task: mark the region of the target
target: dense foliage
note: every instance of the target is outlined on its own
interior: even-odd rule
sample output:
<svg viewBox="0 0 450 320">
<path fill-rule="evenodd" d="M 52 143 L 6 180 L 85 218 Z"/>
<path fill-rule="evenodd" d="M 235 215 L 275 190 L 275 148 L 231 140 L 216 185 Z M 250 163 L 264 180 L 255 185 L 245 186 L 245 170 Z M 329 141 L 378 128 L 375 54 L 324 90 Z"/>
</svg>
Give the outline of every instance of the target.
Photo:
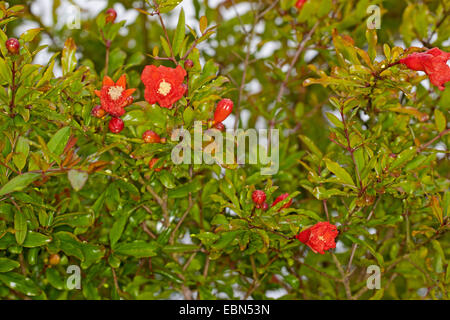
<svg viewBox="0 0 450 320">
<path fill-rule="evenodd" d="M 79 29 L 61 22 L 57 15 L 62 1 L 53 1 L 52 24 L 45 24 L 34 11 L 35 1 L 0 1 L 0 168 L 0 299 L 248 299 L 266 299 L 275 296 L 285 299 L 448 299 L 450 278 L 448 129 L 450 82 L 445 86 L 445 52 L 450 52 L 450 5 L 447 1 L 365 0 L 223 0 L 210 7 L 207 1 L 193 0 L 192 17 L 186 15 L 183 0 L 108 1 L 107 8 L 94 17 L 83 13 Z M 272 175 L 261 175 L 262 164 L 173 164 L 170 151 L 179 143 L 170 139 L 174 130 L 182 127 L 194 132 L 194 121 L 202 121 L 203 128 L 279 128 L 279 171 Z M 381 288 L 367 287 L 368 267 L 375 265 L 381 269 Z M 69 277 L 74 275 L 69 266 L 81 267 L 81 289 L 70 287 Z M 379 12 L 380 28 L 369 28 L 368 19 Z M 434 57 L 432 47 L 443 51 L 440 62 L 425 65 Z M 44 50 L 50 58 L 44 66 L 34 63 Z M 404 61 L 414 53 L 423 54 L 416 65 Z M 123 20 L 124 11 L 136 13 L 136 19 Z M 218 103 L 224 111 L 215 113 L 222 121 L 212 121 Z M 440 88 L 431 77 L 444 79 Z M 164 83 L 154 88 L 154 78 Z M 234 102 L 232 115 L 228 116 L 230 103 Z M 18 35 L 31 22 L 32 27 Z"/>
</svg>

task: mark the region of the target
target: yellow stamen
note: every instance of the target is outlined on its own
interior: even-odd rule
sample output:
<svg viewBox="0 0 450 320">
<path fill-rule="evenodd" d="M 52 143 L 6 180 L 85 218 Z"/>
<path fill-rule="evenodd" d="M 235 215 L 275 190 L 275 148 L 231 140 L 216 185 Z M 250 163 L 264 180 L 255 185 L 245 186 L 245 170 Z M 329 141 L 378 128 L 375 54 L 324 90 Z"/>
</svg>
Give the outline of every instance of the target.
<svg viewBox="0 0 450 320">
<path fill-rule="evenodd" d="M 115 101 L 116 100 L 118 100 L 121 96 L 124 89 L 120 86 L 113 86 L 109 88 L 108 93 L 111 99 Z"/>
<path fill-rule="evenodd" d="M 159 86 L 159 88 L 157 92 L 162 95 L 165 96 L 169 94 L 171 90 L 171 84 L 167 82 L 164 80 L 163 79 Z"/>
</svg>

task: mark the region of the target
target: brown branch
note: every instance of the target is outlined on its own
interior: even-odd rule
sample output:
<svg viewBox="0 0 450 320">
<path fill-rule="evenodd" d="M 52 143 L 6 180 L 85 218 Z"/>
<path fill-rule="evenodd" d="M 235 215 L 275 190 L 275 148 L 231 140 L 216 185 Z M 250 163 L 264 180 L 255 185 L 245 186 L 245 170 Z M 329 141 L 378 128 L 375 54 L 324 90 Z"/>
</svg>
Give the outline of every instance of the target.
<svg viewBox="0 0 450 320">
<path fill-rule="evenodd" d="M 289 67 L 284 80 L 281 85 L 277 96 L 276 101 L 278 104 L 281 100 L 283 95 L 290 78 L 293 69 L 298 60 L 306 45 L 307 41 L 309 41 L 312 35 L 315 31 L 319 25 L 319 21 L 317 21 L 311 30 L 306 35 L 299 44 L 292 60 Z"/>
<path fill-rule="evenodd" d="M 194 200 L 193 202 L 191 193 L 189 193 L 189 202 L 188 207 L 178 222 L 176 226 L 172 232 L 170 236 L 169 243 L 173 245 L 174 241 L 176 233 L 185 219 L 192 208 L 194 204 Z"/>
<path fill-rule="evenodd" d="M 422 151 L 432 144 L 437 140 L 441 138 L 443 136 L 449 133 L 450 132 L 450 128 L 442 131 L 435 137 L 426 143 L 420 146 L 417 150 L 418 153 Z"/>
</svg>

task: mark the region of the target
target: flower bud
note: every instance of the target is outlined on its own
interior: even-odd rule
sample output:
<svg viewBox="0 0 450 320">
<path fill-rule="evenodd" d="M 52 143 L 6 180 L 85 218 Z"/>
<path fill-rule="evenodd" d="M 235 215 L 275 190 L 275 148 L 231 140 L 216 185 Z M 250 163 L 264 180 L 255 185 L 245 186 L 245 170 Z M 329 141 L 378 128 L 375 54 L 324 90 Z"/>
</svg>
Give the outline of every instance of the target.
<svg viewBox="0 0 450 320">
<path fill-rule="evenodd" d="M 106 23 L 114 23 L 115 20 L 117 16 L 117 12 L 114 9 L 110 8 L 106 11 Z"/>
<path fill-rule="evenodd" d="M 91 111 L 91 115 L 97 118 L 102 118 L 106 113 L 107 112 L 103 109 L 102 109 L 101 105 L 97 105 L 93 107 Z"/>
<path fill-rule="evenodd" d="M 260 190 L 255 190 L 252 194 L 252 198 L 253 202 L 257 205 L 258 208 L 262 206 L 264 203 L 266 199 L 266 195 L 264 191 Z"/>
<path fill-rule="evenodd" d="M 20 45 L 19 41 L 15 38 L 9 38 L 5 43 L 7 49 L 10 54 L 15 55 L 19 53 Z"/>
<path fill-rule="evenodd" d="M 119 133 L 123 130 L 124 126 L 124 123 L 122 119 L 114 117 L 113 116 L 109 123 L 109 128 L 110 132 L 115 133 Z"/>
<path fill-rule="evenodd" d="M 185 60 L 184 64 L 184 68 L 187 70 L 190 70 L 194 65 L 193 61 L 190 59 L 186 59 L 188 60 Z"/>
<path fill-rule="evenodd" d="M 160 141 L 161 140 L 159 135 L 153 131 L 152 130 L 148 130 L 144 132 L 142 137 L 145 143 L 159 143 Z"/>
<path fill-rule="evenodd" d="M 231 113 L 233 109 L 233 105 L 234 105 L 232 100 L 226 98 L 221 100 L 218 102 L 214 115 L 214 122 L 216 123 L 223 122 Z"/>
</svg>

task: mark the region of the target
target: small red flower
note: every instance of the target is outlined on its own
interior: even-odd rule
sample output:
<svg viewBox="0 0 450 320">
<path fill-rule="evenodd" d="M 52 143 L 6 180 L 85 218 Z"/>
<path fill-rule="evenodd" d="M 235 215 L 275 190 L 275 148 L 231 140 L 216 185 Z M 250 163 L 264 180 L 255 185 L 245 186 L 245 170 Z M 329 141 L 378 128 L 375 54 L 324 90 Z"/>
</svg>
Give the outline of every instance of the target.
<svg viewBox="0 0 450 320">
<path fill-rule="evenodd" d="M 233 109 L 233 105 L 234 105 L 232 100 L 226 98 L 221 100 L 218 102 L 214 115 L 214 123 L 218 123 L 224 121 L 231 113 Z"/>
<path fill-rule="evenodd" d="M 118 133 L 122 131 L 124 127 L 124 123 L 122 119 L 114 117 L 113 116 L 109 122 L 109 130 L 113 133 Z"/>
<path fill-rule="evenodd" d="M 308 0 L 297 0 L 296 4 L 295 5 L 298 10 L 301 10 L 303 6 L 306 2 Z"/>
<path fill-rule="evenodd" d="M 20 45 L 19 41 L 15 38 L 9 38 L 5 43 L 7 49 L 9 53 L 14 55 L 18 53 L 19 53 Z"/>
<path fill-rule="evenodd" d="M 171 68 L 163 66 L 155 67 L 157 66 L 151 65 L 145 67 L 141 75 L 141 79 L 145 86 L 145 100 L 151 104 L 157 103 L 162 107 L 170 109 L 176 101 L 182 98 L 186 90 L 186 87 L 182 85 L 187 72 L 179 65 L 175 68 Z"/>
<path fill-rule="evenodd" d="M 437 48 L 434 48 L 420 53 L 416 52 L 409 55 L 405 58 L 399 60 L 399 63 L 406 65 L 409 69 L 417 71 L 423 71 L 427 74 L 429 78 L 431 83 L 437 86 L 439 90 L 445 90 L 444 84 L 450 81 L 450 68 L 447 64 L 447 62 L 450 58 L 450 53 L 445 52 Z"/>
<path fill-rule="evenodd" d="M 336 247 L 335 239 L 338 234 L 337 227 L 329 222 L 319 222 L 313 226 L 299 233 L 296 237 L 299 241 L 307 245 L 316 253 L 324 254 L 326 250 L 333 249 Z"/>
<path fill-rule="evenodd" d="M 252 194 L 252 200 L 256 205 L 259 208 L 263 205 L 266 199 L 266 195 L 264 191 L 260 190 L 254 190 Z"/>
<path fill-rule="evenodd" d="M 274 202 L 272 203 L 271 207 L 275 206 L 278 203 L 286 199 L 289 195 L 289 193 L 284 193 L 276 198 Z M 284 204 L 280 209 L 280 210 L 284 208 L 289 208 L 292 203 L 292 198 L 288 203 Z"/>
<path fill-rule="evenodd" d="M 160 141 L 160 137 L 158 134 L 151 130 L 148 130 L 144 132 L 142 137 L 145 143 L 159 143 Z"/>
<path fill-rule="evenodd" d="M 95 90 L 95 94 L 100 97 L 101 103 L 102 108 L 108 113 L 115 117 L 121 117 L 125 112 L 124 108 L 130 104 L 133 100 L 129 98 L 136 89 L 126 89 L 126 75 L 122 75 L 116 83 L 109 77 L 107 76 L 104 77 L 101 90 Z"/>
</svg>

